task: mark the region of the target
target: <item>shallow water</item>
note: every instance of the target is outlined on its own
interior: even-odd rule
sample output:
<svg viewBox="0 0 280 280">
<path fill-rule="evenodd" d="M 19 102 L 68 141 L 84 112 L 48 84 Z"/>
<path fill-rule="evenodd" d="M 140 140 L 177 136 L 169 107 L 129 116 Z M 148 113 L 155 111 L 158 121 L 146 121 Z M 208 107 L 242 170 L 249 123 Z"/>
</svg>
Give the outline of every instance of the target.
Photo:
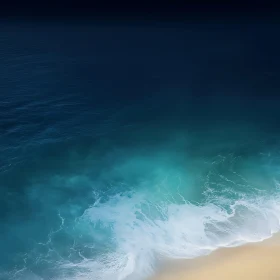
<svg viewBox="0 0 280 280">
<path fill-rule="evenodd" d="M 163 260 L 174 258 L 191 258 L 208 253 L 221 246 L 233 246 L 266 238 L 279 230 L 280 207 L 279 202 L 280 157 L 278 124 L 279 118 L 279 53 L 278 26 L 265 24 L 229 25 L 181 25 L 101 24 L 93 23 L 81 24 L 2 22 L 0 42 L 0 132 L 0 180 L 1 188 L 0 279 L 48 279 L 142 280 L 154 273 Z"/>
</svg>

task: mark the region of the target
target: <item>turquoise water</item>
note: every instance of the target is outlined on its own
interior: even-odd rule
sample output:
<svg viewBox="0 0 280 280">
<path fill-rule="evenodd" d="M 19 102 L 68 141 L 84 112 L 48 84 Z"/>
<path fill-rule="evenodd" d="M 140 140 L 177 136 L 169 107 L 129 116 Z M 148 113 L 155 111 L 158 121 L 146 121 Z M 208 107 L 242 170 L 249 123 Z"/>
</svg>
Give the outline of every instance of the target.
<svg viewBox="0 0 280 280">
<path fill-rule="evenodd" d="M 1 166 L 0 181 L 1 187 L 0 278 L 18 280 L 93 280 L 143 280 L 154 274 L 169 259 L 187 259 L 207 254 L 220 247 L 227 247 L 264 240 L 280 230 L 280 148 L 278 126 L 279 115 L 278 104 L 278 49 L 274 37 L 277 28 L 270 26 L 250 26 L 245 29 L 238 26 L 194 26 L 171 28 L 77 26 L 73 24 L 67 27 L 45 25 L 37 27 L 22 24 L 21 33 L 15 25 L 5 25 L 1 43 L 3 63 L 1 70 Z"/>
</svg>

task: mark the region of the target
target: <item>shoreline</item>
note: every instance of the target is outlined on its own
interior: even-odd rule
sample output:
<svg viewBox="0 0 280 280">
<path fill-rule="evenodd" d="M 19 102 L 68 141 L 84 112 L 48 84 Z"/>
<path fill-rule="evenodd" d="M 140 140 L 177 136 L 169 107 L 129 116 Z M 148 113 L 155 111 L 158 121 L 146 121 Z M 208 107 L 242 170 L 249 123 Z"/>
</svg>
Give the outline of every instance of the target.
<svg viewBox="0 0 280 280">
<path fill-rule="evenodd" d="M 240 246 L 227 248 L 221 248 L 214 251 L 208 255 L 188 260 L 181 260 L 175 261 L 162 270 L 150 280 L 226 280 L 280 280 L 280 266 L 279 262 L 280 256 L 280 234 L 278 233 L 265 240 L 258 242 L 248 243 Z"/>
</svg>

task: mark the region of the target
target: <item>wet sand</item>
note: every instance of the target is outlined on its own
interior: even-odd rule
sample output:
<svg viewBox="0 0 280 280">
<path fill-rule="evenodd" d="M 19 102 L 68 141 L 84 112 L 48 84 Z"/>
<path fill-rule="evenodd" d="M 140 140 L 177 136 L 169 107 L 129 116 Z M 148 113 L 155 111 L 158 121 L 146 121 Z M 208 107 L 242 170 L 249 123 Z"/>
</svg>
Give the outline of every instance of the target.
<svg viewBox="0 0 280 280">
<path fill-rule="evenodd" d="M 233 248 L 226 248 L 220 249 L 212 253 L 207 256 L 185 261 L 178 261 L 177 264 L 171 265 L 156 276 L 152 280 L 246 280 L 280 280 L 280 235 L 278 234 L 264 241 Z"/>
</svg>

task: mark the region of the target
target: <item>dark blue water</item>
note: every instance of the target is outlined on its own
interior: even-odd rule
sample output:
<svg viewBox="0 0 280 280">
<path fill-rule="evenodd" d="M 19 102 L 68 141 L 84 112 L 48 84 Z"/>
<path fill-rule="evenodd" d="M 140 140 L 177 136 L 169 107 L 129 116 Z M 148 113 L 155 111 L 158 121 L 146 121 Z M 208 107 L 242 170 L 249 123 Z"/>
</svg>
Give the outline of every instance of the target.
<svg viewBox="0 0 280 280">
<path fill-rule="evenodd" d="M 78 279 L 106 280 L 111 279 L 144 279 L 155 272 L 165 260 L 173 258 L 191 258 L 208 253 L 221 246 L 233 246 L 266 238 L 279 230 L 280 208 L 279 184 L 280 174 L 279 109 L 280 45 L 278 24 L 172 24 L 68 23 L 46 23 L 2 22 L 0 37 L 0 222 L 0 278 L 29 280 Z"/>
</svg>

